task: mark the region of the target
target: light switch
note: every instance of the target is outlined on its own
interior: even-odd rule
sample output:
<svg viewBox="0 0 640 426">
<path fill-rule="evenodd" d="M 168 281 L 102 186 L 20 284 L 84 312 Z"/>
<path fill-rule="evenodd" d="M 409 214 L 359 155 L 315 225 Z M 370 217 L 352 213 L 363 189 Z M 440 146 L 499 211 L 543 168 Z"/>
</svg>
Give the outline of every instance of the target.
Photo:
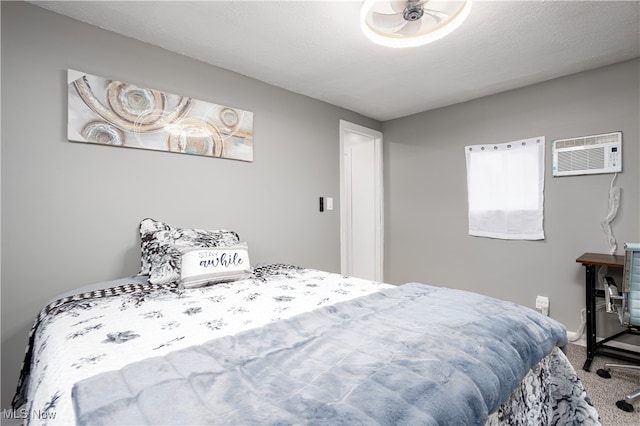
<svg viewBox="0 0 640 426">
<path fill-rule="evenodd" d="M 326 208 L 329 212 L 329 210 L 333 210 L 333 198 L 331 197 L 327 197 L 326 200 Z"/>
</svg>

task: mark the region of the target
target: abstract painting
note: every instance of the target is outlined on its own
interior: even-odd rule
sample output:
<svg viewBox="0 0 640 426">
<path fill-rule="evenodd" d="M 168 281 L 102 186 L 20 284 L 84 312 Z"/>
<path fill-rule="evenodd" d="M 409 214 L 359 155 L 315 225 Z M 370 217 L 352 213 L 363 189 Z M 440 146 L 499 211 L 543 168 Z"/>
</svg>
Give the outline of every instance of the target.
<svg viewBox="0 0 640 426">
<path fill-rule="evenodd" d="M 68 69 L 68 139 L 72 141 L 197 155 L 247 161 L 253 161 L 253 113 L 235 108 L 211 103 L 185 96 L 181 96 L 76 71 Z"/>
</svg>

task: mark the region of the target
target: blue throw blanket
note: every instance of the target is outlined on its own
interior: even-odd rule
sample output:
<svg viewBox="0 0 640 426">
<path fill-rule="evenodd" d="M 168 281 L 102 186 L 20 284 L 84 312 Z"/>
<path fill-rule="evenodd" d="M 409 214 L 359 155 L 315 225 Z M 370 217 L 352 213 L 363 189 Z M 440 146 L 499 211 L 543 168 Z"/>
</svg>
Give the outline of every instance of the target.
<svg viewBox="0 0 640 426">
<path fill-rule="evenodd" d="M 557 346 L 567 345 L 566 331 L 560 323 L 523 306 L 468 292 L 411 283 L 320 309 L 238 334 L 131 364 L 117 371 L 103 373 L 77 383 L 72 391 L 78 424 L 295 424 L 306 423 L 329 424 L 387 424 L 458 425 L 484 424 L 488 415 L 505 402 L 529 370 Z"/>
</svg>

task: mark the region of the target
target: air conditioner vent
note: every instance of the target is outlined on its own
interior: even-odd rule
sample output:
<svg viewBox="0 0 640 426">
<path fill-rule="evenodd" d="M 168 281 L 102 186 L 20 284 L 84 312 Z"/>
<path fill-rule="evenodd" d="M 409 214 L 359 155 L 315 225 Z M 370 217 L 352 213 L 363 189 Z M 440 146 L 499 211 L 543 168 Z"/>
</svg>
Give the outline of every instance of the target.
<svg viewBox="0 0 640 426">
<path fill-rule="evenodd" d="M 590 145 L 596 145 L 619 142 L 621 139 L 621 135 L 618 139 L 619 132 L 606 134 L 598 135 L 568 139 L 559 140 L 555 141 L 556 145 L 555 146 L 556 149 L 561 149 L 573 147 L 578 147 Z"/>
<path fill-rule="evenodd" d="M 553 141 L 552 151 L 553 161 L 553 176 L 560 176 L 620 172 L 622 160 L 622 132 L 604 134 L 558 140 Z"/>
</svg>

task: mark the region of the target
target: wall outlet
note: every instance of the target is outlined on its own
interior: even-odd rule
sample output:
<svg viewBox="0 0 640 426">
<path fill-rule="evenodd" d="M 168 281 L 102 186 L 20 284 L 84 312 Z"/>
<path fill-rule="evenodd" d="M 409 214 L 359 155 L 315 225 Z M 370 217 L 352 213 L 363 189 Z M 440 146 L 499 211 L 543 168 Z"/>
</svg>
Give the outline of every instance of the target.
<svg viewBox="0 0 640 426">
<path fill-rule="evenodd" d="M 549 298 L 544 296 L 537 296 L 536 299 L 536 310 L 542 314 L 546 316 L 548 316 L 549 312 Z"/>
</svg>

